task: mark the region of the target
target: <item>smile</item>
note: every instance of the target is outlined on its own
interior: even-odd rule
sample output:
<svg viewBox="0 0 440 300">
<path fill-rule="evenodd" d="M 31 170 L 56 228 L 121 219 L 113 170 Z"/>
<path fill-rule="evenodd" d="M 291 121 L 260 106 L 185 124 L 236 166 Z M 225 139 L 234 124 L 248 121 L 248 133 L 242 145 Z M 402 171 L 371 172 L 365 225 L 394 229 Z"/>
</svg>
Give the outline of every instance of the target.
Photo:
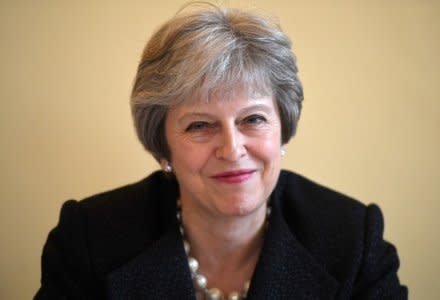
<svg viewBox="0 0 440 300">
<path fill-rule="evenodd" d="M 224 183 L 233 184 L 241 183 L 248 180 L 253 174 L 257 170 L 246 169 L 242 169 L 244 170 L 238 170 L 223 172 L 210 177 Z"/>
</svg>

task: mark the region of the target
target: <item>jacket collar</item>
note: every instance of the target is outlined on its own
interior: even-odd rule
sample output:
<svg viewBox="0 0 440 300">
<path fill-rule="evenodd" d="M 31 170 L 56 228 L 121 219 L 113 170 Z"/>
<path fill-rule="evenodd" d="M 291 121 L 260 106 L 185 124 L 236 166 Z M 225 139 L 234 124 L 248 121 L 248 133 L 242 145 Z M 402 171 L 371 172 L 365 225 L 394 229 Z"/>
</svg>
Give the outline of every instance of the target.
<svg viewBox="0 0 440 300">
<path fill-rule="evenodd" d="M 338 287 L 338 282 L 332 277 L 328 273 L 302 245 L 286 222 L 281 209 L 281 188 L 279 183 L 273 194 L 272 201 L 272 211 L 261 255 L 256 267 L 251 283 L 248 299 L 333 299 Z M 147 248 L 139 255 L 126 264 L 110 273 L 107 277 L 106 286 L 109 299 L 166 299 L 195 300 L 195 294 L 178 226 L 175 221 L 171 221 L 168 229 L 157 242 Z"/>
<path fill-rule="evenodd" d="M 272 200 L 272 212 L 270 217 L 268 230 L 266 234 L 261 256 L 257 264 L 256 269 L 251 284 L 251 288 L 249 292 L 249 299 L 333 299 L 339 286 L 338 282 L 323 268 L 300 242 L 286 222 L 281 209 L 279 196 L 275 194 Z"/>
</svg>

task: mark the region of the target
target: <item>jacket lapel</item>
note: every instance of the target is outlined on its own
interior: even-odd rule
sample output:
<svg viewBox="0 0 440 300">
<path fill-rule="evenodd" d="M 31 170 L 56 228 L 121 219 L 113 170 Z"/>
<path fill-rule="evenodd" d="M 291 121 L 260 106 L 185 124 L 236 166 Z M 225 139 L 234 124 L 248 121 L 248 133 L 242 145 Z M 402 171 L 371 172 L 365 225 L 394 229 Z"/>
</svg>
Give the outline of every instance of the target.
<svg viewBox="0 0 440 300">
<path fill-rule="evenodd" d="M 338 282 L 332 277 L 325 270 L 302 245 L 297 239 L 285 221 L 278 198 L 272 200 L 272 211 L 260 259 L 255 270 L 248 295 L 250 299 L 334 299 L 338 288 Z"/>
<path fill-rule="evenodd" d="M 128 263 L 117 269 L 108 275 L 106 285 L 108 299 L 168 299 L 191 300 L 195 299 L 195 295 L 188 266 L 179 231 L 177 226 L 173 225 L 168 230 L 158 241 Z"/>
</svg>

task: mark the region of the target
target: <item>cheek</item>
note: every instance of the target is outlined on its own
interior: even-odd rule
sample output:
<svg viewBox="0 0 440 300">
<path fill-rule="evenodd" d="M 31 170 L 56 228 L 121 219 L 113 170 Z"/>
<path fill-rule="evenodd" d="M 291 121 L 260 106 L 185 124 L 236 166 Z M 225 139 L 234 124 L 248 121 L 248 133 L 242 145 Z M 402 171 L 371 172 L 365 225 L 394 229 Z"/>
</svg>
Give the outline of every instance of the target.
<svg viewBox="0 0 440 300">
<path fill-rule="evenodd" d="M 280 165 L 281 155 L 280 144 L 268 139 L 268 140 L 261 141 L 258 143 L 254 144 L 252 150 L 250 154 L 252 156 L 262 164 L 265 166 L 265 172 L 276 172 Z"/>
<path fill-rule="evenodd" d="M 205 165 L 209 158 L 211 151 L 206 147 L 198 145 L 194 145 L 188 144 L 183 141 L 181 141 L 175 148 L 174 154 L 172 160 L 172 162 L 177 169 L 180 169 L 184 172 L 188 172 L 193 173 L 198 171 L 202 169 Z"/>
<path fill-rule="evenodd" d="M 281 153 L 281 142 L 280 131 L 276 130 L 265 136 L 256 143 L 255 148 L 261 158 L 264 159 L 272 161 L 277 158 L 280 157 Z"/>
<path fill-rule="evenodd" d="M 174 130 L 168 125 L 166 135 L 167 133 L 167 142 L 169 147 L 171 159 L 171 163 L 176 172 L 180 171 L 182 173 L 195 172 L 193 171 L 199 169 L 202 160 L 204 156 L 204 151 L 203 147 L 199 147 L 190 141 L 181 133 L 176 130 Z"/>
</svg>

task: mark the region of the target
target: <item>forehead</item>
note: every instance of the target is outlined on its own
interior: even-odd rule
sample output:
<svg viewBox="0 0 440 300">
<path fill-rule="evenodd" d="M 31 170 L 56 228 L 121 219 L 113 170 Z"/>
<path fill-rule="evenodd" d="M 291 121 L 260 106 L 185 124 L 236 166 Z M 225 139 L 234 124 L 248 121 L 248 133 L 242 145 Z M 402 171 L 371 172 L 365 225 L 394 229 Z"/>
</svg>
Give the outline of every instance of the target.
<svg viewBox="0 0 440 300">
<path fill-rule="evenodd" d="M 271 86 L 264 81 L 254 82 L 249 78 L 243 79 L 237 78 L 237 81 L 230 83 L 231 79 L 223 81 L 216 81 L 207 79 L 197 83 L 189 87 L 182 93 L 169 102 L 170 106 L 181 104 L 190 104 L 194 103 L 199 104 L 204 102 L 223 101 L 234 101 L 238 98 L 245 97 L 251 99 L 257 99 L 263 96 L 272 96 L 273 94 Z"/>
<path fill-rule="evenodd" d="M 277 111 L 277 107 L 273 96 L 269 96 L 259 95 L 249 96 L 246 94 L 241 93 L 236 95 L 233 97 L 224 98 L 218 97 L 211 97 L 208 102 L 206 99 L 199 99 L 196 101 L 183 102 L 174 106 L 169 109 L 169 115 L 177 117 L 178 115 L 197 114 L 224 115 L 233 115 L 257 109 L 263 110 L 267 112 Z"/>
</svg>

